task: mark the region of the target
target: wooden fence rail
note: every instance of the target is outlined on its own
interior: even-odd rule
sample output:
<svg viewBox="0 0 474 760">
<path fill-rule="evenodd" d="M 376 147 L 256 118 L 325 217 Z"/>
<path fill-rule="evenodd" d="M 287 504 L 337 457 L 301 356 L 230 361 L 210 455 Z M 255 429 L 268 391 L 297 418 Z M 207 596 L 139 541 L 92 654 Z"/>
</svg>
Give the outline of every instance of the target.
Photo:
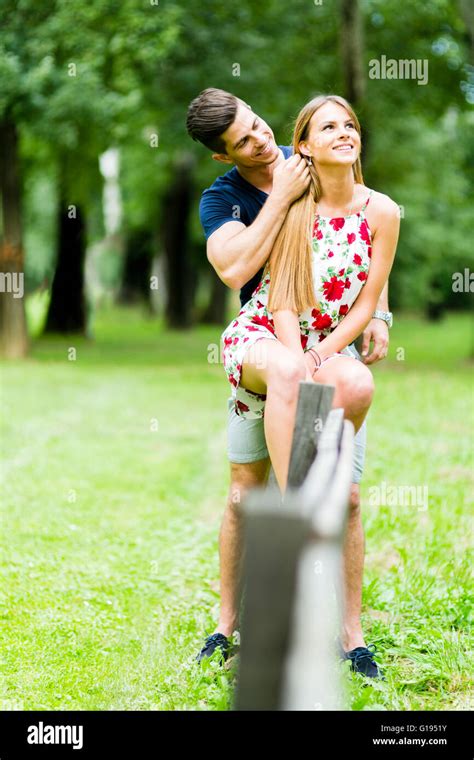
<svg viewBox="0 0 474 760">
<path fill-rule="evenodd" d="M 274 479 L 265 489 L 255 489 L 248 494 L 243 505 L 245 522 L 243 577 L 244 591 L 239 669 L 234 709 L 241 710 L 344 709 L 344 699 L 339 680 L 339 670 L 336 660 L 337 597 L 340 593 L 342 545 L 352 476 L 353 425 L 343 419 L 343 409 L 330 410 L 335 388 L 313 383 L 301 383 L 294 429 L 287 490 L 283 499 Z"/>
</svg>

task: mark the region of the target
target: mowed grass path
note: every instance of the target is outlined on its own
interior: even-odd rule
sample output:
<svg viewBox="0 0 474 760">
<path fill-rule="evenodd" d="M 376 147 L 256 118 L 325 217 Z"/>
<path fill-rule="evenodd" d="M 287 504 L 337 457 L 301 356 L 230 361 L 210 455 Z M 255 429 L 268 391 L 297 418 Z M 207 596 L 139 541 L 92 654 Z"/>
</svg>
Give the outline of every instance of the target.
<svg viewBox="0 0 474 760">
<path fill-rule="evenodd" d="M 194 658 L 205 635 L 213 630 L 218 614 L 218 533 L 227 492 L 226 419 L 228 384 L 221 365 L 207 362 L 209 344 L 219 344 L 220 329 L 205 327 L 185 333 L 164 331 L 159 321 L 145 321 L 136 310 L 115 310 L 98 316 L 94 342 L 75 339 L 41 339 L 33 344 L 31 359 L 2 365 L 3 451 L 1 586 L 0 602 L 1 658 L 0 705 L 3 709 L 123 709 L 146 710 L 189 709 L 220 710 L 230 708 L 235 671 L 195 667 Z M 377 391 L 369 419 L 368 453 L 361 495 L 367 544 L 364 589 L 364 626 L 368 641 L 377 644 L 388 680 L 367 688 L 347 673 L 350 703 L 354 709 L 473 709 L 469 699 L 469 593 L 472 588 L 468 551 L 472 533 L 472 366 L 468 362 L 470 324 L 467 316 L 452 315 L 437 326 L 399 315 L 392 333 L 390 357 L 374 369 Z M 428 488 L 428 507 L 375 504 L 371 489 L 384 483 Z M 68 360 L 68 348 L 76 348 L 76 361 Z M 397 361 L 398 347 L 404 348 L 405 358 Z"/>
</svg>

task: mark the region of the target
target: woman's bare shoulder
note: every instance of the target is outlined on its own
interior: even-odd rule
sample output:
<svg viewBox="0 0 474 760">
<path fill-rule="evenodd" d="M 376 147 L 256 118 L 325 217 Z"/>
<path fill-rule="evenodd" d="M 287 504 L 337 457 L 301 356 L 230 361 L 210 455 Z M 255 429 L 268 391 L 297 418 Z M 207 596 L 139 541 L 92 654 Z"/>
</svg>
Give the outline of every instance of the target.
<svg viewBox="0 0 474 760">
<path fill-rule="evenodd" d="M 370 188 L 366 188 L 367 192 L 370 193 L 370 202 L 368 208 L 371 207 L 372 211 L 381 216 L 386 217 L 400 216 L 400 207 L 389 196 L 385 194 Z"/>
</svg>

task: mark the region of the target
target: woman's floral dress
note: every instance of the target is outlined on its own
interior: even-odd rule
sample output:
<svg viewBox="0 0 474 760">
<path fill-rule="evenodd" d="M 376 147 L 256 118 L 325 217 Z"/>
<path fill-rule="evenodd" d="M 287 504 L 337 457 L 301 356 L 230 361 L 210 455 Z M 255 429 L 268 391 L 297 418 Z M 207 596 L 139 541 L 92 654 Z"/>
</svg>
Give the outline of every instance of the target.
<svg viewBox="0 0 474 760">
<path fill-rule="evenodd" d="M 312 260 L 315 293 L 322 309 L 308 309 L 299 315 L 299 321 L 302 348 L 306 351 L 320 342 L 335 329 L 354 303 L 367 279 L 371 255 L 371 235 L 364 212 L 369 202 L 372 190 L 361 211 L 345 217 L 323 217 L 316 214 L 312 236 Z M 241 371 L 243 359 L 249 347 L 262 338 L 277 339 L 271 313 L 267 307 L 270 278 L 268 273 L 261 281 L 246 304 L 242 308 L 237 318 L 231 322 L 222 335 L 224 368 L 231 384 L 236 413 L 244 417 L 263 418 L 266 396 L 243 388 L 240 384 Z M 341 353 L 354 357 L 346 347 Z"/>
</svg>

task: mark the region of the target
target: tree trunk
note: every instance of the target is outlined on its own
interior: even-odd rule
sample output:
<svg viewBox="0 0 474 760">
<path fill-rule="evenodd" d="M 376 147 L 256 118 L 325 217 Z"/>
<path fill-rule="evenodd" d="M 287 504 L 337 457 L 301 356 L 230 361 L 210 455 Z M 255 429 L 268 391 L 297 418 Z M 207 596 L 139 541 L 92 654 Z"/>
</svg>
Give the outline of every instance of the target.
<svg viewBox="0 0 474 760">
<path fill-rule="evenodd" d="M 118 299 L 120 303 L 129 304 L 145 303 L 151 310 L 150 293 L 150 279 L 154 248 L 153 233 L 145 229 L 129 231 L 127 236 L 121 287 Z"/>
<path fill-rule="evenodd" d="M 341 58 L 343 69 L 344 86 L 343 95 L 351 104 L 356 112 L 360 114 L 364 109 L 366 97 L 366 84 L 367 80 L 364 62 L 364 45 L 363 22 L 360 4 L 360 0 L 341 0 L 341 15 L 340 36 Z M 367 115 L 365 112 L 363 116 L 361 160 L 364 162 L 367 158 L 369 146 L 369 131 L 367 123 Z"/>
<path fill-rule="evenodd" d="M 425 312 L 429 321 L 438 322 L 443 318 L 446 310 L 446 306 L 443 291 L 443 274 L 434 272 L 431 276 L 429 284 L 430 286 L 428 295 L 425 306 Z"/>
<path fill-rule="evenodd" d="M 219 325 L 225 326 L 226 314 L 229 288 L 220 280 L 213 268 L 211 268 L 211 286 L 209 302 L 200 320 L 203 323 Z"/>
<path fill-rule="evenodd" d="M 18 150 L 18 137 L 16 125 L 7 118 L 0 123 L 0 185 L 3 227 L 0 245 L 0 351 L 6 358 L 20 358 L 26 356 L 28 347 L 24 302 L 24 263 L 22 243 L 21 210 L 21 183 Z"/>
<path fill-rule="evenodd" d="M 193 299 L 192 275 L 193 271 L 190 260 L 189 227 L 189 219 L 192 196 L 192 173 L 194 160 L 191 154 L 185 154 L 175 163 L 173 176 L 170 187 L 164 198 L 164 251 L 166 268 L 167 290 L 166 319 L 169 326 L 175 328 L 189 328 L 192 323 Z"/>
<path fill-rule="evenodd" d="M 344 77 L 344 91 L 346 99 L 354 106 L 356 111 L 365 99 L 366 79 L 364 71 L 363 50 L 363 27 L 359 0 L 341 0 L 341 55 Z"/>
<path fill-rule="evenodd" d="M 53 281 L 50 305 L 46 322 L 45 332 L 86 334 L 86 310 L 84 290 L 85 234 L 85 225 L 81 208 L 75 205 L 66 203 L 63 189 L 60 194 L 58 214 L 58 225 L 59 225 L 57 262 Z"/>
<path fill-rule="evenodd" d="M 466 37 L 467 48 L 469 52 L 469 60 L 472 65 L 474 62 L 474 7 L 472 4 L 471 0 L 460 0 L 459 4 L 461 17 L 466 25 L 467 32 Z"/>
</svg>

